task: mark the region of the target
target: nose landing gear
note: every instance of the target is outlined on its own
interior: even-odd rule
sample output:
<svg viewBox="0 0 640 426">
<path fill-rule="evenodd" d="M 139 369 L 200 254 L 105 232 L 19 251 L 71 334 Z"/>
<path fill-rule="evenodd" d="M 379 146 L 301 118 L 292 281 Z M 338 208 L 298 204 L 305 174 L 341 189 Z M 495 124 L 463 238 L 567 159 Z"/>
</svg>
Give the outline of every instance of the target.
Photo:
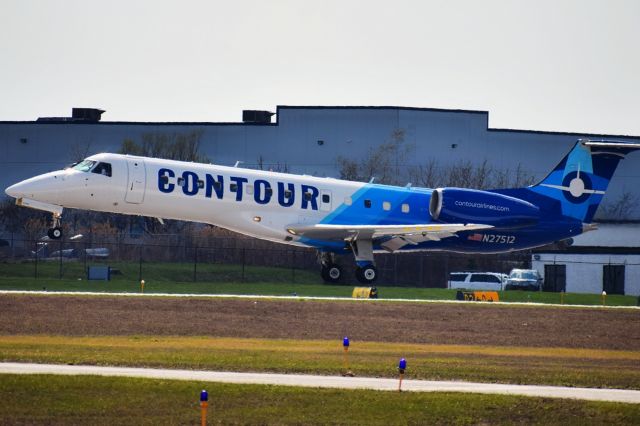
<svg viewBox="0 0 640 426">
<path fill-rule="evenodd" d="M 53 213 L 52 223 L 52 227 L 48 229 L 47 234 L 50 239 L 56 240 L 61 238 L 63 234 L 61 226 L 60 227 L 61 214 L 55 213 Z"/>
</svg>

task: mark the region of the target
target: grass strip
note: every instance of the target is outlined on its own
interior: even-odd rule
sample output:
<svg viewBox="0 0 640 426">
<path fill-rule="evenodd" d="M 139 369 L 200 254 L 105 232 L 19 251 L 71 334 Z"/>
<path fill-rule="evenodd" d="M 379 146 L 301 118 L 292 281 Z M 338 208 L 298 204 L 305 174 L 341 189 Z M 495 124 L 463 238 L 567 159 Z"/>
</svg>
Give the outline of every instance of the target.
<svg viewBox="0 0 640 426">
<path fill-rule="evenodd" d="M 0 414 L 3 424 L 41 424 L 62 425 L 77 424 L 108 425 L 149 425 L 198 424 L 200 419 L 198 397 L 201 389 L 207 389 L 210 395 L 208 424 L 297 424 L 314 425 L 337 424 L 397 425 L 416 424 L 526 424 L 599 425 L 604 424 L 631 425 L 640 423 L 640 405 L 512 396 L 453 393 L 404 393 L 358 390 L 315 389 L 258 385 L 244 385 L 88 376 L 19 375 L 0 375 Z"/>
<path fill-rule="evenodd" d="M 340 341 L 191 337 L 118 336 L 82 337 L 27 335 L 23 336 L 0 336 L 0 361 L 7 361 L 99 365 L 159 367 L 172 368 L 339 375 L 345 371 L 344 354 Z M 395 377 L 398 359 L 405 356 L 409 363 L 408 378 L 435 380 L 462 380 L 479 382 L 640 389 L 640 352 L 593 349 L 503 347 L 464 345 L 437 345 L 367 342 L 353 342 L 349 351 L 348 369 L 358 376 L 383 377 Z"/>
<path fill-rule="evenodd" d="M 354 286 L 320 284 L 316 278 L 311 279 L 307 276 L 295 278 L 289 272 L 283 282 L 269 281 L 272 271 L 260 272 L 275 268 L 257 268 L 253 282 L 229 281 L 184 281 L 189 274 L 176 275 L 176 281 L 168 281 L 166 276 L 174 276 L 173 272 L 165 276 L 159 275 L 152 277 L 145 276 L 144 293 L 195 294 L 221 294 L 277 296 L 288 295 L 350 298 Z M 31 277 L 1 276 L 0 281 L 0 290 L 94 291 L 99 292 L 124 292 L 141 293 L 140 283 L 135 279 L 125 279 L 119 278 L 108 281 L 88 281 L 82 279 L 35 278 Z M 527 302 L 545 304 L 588 305 L 602 305 L 601 295 L 591 294 L 567 293 L 562 296 L 558 293 L 547 292 L 499 291 L 500 301 L 513 302 Z M 434 288 L 421 288 L 386 286 L 381 282 L 377 287 L 381 299 L 408 299 L 455 300 L 457 290 Z M 608 295 L 605 302 L 609 306 L 636 306 L 639 302 L 636 296 Z M 1 264 L 0 275 L 8 274 L 4 269 L 6 264 Z M 165 264 L 159 271 L 167 269 Z"/>
</svg>

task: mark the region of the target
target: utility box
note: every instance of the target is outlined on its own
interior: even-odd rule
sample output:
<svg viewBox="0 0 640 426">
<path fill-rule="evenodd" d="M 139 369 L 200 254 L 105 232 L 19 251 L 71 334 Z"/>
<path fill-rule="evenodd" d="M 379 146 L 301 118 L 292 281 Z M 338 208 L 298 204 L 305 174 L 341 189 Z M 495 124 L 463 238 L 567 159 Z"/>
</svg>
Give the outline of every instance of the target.
<svg viewBox="0 0 640 426">
<path fill-rule="evenodd" d="M 87 269 L 87 280 L 102 280 L 109 281 L 111 273 L 111 268 L 108 266 L 89 266 Z"/>
</svg>

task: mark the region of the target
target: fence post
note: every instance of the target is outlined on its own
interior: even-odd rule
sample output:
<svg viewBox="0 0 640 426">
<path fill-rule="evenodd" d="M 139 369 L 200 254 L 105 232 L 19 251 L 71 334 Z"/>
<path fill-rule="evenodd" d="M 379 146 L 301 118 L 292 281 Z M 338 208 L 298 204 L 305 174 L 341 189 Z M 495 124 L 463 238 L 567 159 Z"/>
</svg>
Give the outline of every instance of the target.
<svg viewBox="0 0 640 426">
<path fill-rule="evenodd" d="M 196 245 L 194 248 L 193 246 L 194 252 L 194 260 L 193 277 L 193 281 L 196 282 L 197 282 L 197 256 L 198 248 Z"/>
<path fill-rule="evenodd" d="M 59 241 L 59 279 L 62 279 L 62 268 L 63 270 L 62 261 L 62 251 L 63 245 L 63 241 L 62 237 Z"/>
<path fill-rule="evenodd" d="M 38 265 L 38 242 L 39 241 L 35 240 L 35 252 L 34 273 L 34 278 L 37 279 L 38 277 L 38 273 L 37 269 Z"/>
<path fill-rule="evenodd" d="M 397 267 L 397 253 L 395 253 L 393 254 L 394 262 L 394 285 L 397 286 L 398 286 L 398 282 Z"/>
<path fill-rule="evenodd" d="M 246 252 L 245 254 L 246 248 L 243 247 L 242 250 L 242 272 L 241 281 L 244 282 L 245 282 L 245 266 Z"/>
<path fill-rule="evenodd" d="M 138 281 L 141 281 L 142 279 L 142 243 L 140 243 L 139 248 L 139 274 Z"/>
</svg>

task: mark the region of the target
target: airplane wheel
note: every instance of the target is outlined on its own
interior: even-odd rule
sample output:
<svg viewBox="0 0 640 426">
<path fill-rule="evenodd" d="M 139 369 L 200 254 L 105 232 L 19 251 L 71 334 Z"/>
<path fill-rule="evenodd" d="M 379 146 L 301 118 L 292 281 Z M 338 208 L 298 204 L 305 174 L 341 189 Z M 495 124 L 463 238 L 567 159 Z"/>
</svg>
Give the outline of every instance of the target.
<svg viewBox="0 0 640 426">
<path fill-rule="evenodd" d="M 360 283 L 367 284 L 372 284 L 377 278 L 377 269 L 373 265 L 369 265 L 364 267 L 358 267 L 356 270 L 356 277 Z"/>
<path fill-rule="evenodd" d="M 342 272 L 340 267 L 336 264 L 329 264 L 325 266 L 322 266 L 321 275 L 324 281 L 334 283 L 338 282 L 342 276 Z"/>
<path fill-rule="evenodd" d="M 50 239 L 55 239 L 53 240 L 60 239 L 62 236 L 62 231 L 60 227 L 53 227 L 55 228 L 50 228 L 47 233 L 47 234 Z"/>
</svg>

